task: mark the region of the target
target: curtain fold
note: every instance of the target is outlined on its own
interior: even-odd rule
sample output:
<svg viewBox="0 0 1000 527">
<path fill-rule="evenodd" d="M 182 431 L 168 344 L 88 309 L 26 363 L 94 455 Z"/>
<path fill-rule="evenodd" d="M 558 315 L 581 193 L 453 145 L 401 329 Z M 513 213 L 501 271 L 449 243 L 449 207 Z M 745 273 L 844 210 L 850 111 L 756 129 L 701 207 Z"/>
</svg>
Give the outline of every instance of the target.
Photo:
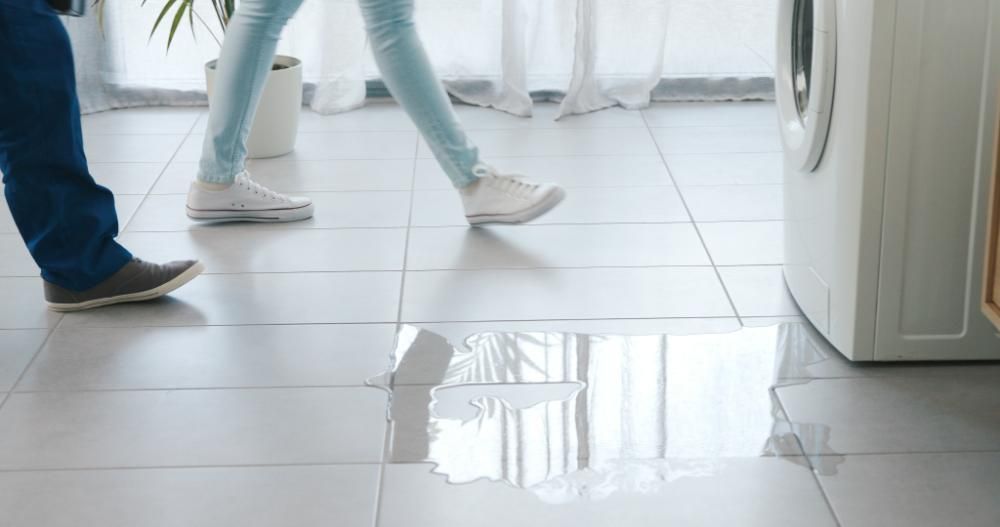
<svg viewBox="0 0 1000 527">
<path fill-rule="evenodd" d="M 632 109 L 644 107 L 652 100 L 760 99 L 773 97 L 773 36 L 777 0 L 417 0 L 417 24 L 429 53 L 450 94 L 461 101 L 530 117 L 534 100 L 560 101 L 562 115 L 594 111 L 614 105 Z M 76 49 L 82 107 L 89 112 L 124 106 L 205 104 L 203 64 L 217 57 L 221 32 L 208 15 L 193 32 L 183 27 L 167 54 L 165 30 L 149 37 L 154 18 L 167 0 L 148 0 L 145 6 L 134 0 L 109 0 L 103 36 L 93 16 L 66 21 Z M 279 51 L 303 60 L 307 103 L 321 114 L 346 111 L 361 107 L 379 75 L 370 53 L 357 0 L 307 0 L 286 29 Z M 195 0 L 200 11 L 211 14 L 207 0 Z"/>
</svg>

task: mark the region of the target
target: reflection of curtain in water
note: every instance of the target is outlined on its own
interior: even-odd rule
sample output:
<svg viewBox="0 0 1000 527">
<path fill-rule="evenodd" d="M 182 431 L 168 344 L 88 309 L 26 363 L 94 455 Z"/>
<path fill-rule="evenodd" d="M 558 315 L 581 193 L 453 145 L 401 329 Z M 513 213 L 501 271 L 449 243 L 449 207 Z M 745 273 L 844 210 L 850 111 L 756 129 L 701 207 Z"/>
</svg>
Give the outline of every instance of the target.
<svg viewBox="0 0 1000 527">
<path fill-rule="evenodd" d="M 827 452 L 828 429 L 810 424 L 788 424 L 772 388 L 807 373 L 804 368 L 826 359 L 820 339 L 807 327 L 796 324 L 766 328 L 746 328 L 735 334 L 633 337 L 547 334 L 485 334 L 469 339 L 470 350 L 459 352 L 441 345 L 426 363 L 448 368 L 441 377 L 461 380 L 461 384 L 479 386 L 483 396 L 473 402 L 481 408 L 470 420 L 430 414 L 430 387 L 415 393 L 397 387 L 393 407 L 394 418 L 404 420 L 397 429 L 396 446 L 411 447 L 422 442 L 427 449 L 406 461 L 431 461 L 453 482 L 466 482 L 487 478 L 529 488 L 545 483 L 550 499 L 599 486 L 607 491 L 619 485 L 638 490 L 678 477 L 703 474 L 722 459 L 797 454 L 799 438 L 813 451 Z M 507 401 L 496 392 L 498 386 L 530 392 L 525 406 L 523 392 Z M 566 382 L 585 386 L 575 396 L 564 400 Z M 406 354 L 418 364 L 416 353 Z"/>
<path fill-rule="evenodd" d="M 552 335 L 519 341 L 546 345 L 529 348 L 532 361 L 552 367 L 548 382 L 580 382 L 586 387 L 570 400 L 547 401 L 530 408 L 515 410 L 498 398 L 486 397 L 478 401 L 483 410 L 475 419 L 464 422 L 454 419 L 431 417 L 430 427 L 437 432 L 429 447 L 429 459 L 439 464 L 438 471 L 449 475 L 452 481 L 469 481 L 483 477 L 507 481 L 518 486 L 529 487 L 550 479 L 589 467 L 597 467 L 619 459 L 654 459 L 664 456 L 666 442 L 665 409 L 663 404 L 666 384 L 666 337 L 597 337 Z M 477 337 L 473 354 L 481 358 L 508 356 L 490 345 L 510 344 L 509 336 Z M 470 360 L 454 361 L 465 371 L 490 372 L 491 380 L 501 377 L 512 383 L 517 376 L 497 376 L 503 368 L 470 367 Z M 481 378 L 465 376 L 466 382 L 484 382 Z M 510 366 L 506 372 L 524 371 Z"/>
</svg>

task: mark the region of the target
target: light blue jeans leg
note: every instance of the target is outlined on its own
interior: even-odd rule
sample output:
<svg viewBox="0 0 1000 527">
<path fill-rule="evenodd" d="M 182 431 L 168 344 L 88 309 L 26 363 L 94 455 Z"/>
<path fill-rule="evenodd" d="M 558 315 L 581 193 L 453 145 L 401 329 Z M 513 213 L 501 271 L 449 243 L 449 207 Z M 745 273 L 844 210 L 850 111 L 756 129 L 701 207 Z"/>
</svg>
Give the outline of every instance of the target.
<svg viewBox="0 0 1000 527">
<path fill-rule="evenodd" d="M 456 187 L 461 188 L 473 183 L 479 178 L 474 173 L 474 167 L 480 162 L 478 150 L 468 139 L 457 118 L 447 94 L 436 76 L 416 31 L 413 16 L 414 0 L 359 0 L 375 57 L 386 85 L 394 97 L 405 109 L 429 145 L 437 160 Z"/>
<path fill-rule="evenodd" d="M 217 66 L 214 93 L 198 176 L 199 180 L 209 183 L 231 184 L 239 173 L 243 171 L 247 154 L 246 143 L 266 79 L 271 68 L 282 29 L 301 4 L 303 0 L 242 0 L 229 25 Z"/>
</svg>

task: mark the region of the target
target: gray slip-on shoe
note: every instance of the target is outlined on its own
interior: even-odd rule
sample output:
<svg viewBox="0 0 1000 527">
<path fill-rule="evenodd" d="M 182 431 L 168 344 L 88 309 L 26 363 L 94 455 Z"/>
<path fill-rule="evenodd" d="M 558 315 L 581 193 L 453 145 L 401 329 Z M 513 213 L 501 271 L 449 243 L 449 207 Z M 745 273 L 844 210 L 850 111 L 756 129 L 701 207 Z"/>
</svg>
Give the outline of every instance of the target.
<svg viewBox="0 0 1000 527">
<path fill-rule="evenodd" d="M 60 312 L 78 311 L 120 303 L 147 301 L 164 296 L 184 285 L 203 272 L 204 267 L 199 261 L 178 261 L 161 264 L 146 262 L 136 258 L 108 279 L 89 290 L 80 292 L 69 290 L 47 281 L 44 282 L 45 298 L 50 309 Z"/>
</svg>

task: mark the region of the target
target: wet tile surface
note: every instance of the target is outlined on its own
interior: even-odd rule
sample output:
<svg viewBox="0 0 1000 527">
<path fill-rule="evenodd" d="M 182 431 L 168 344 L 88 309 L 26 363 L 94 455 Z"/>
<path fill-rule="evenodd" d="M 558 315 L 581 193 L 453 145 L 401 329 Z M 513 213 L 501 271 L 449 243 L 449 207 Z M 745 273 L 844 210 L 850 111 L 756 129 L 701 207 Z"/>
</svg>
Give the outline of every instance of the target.
<svg viewBox="0 0 1000 527">
<path fill-rule="evenodd" d="M 197 171 L 204 109 L 120 111 L 85 117 L 88 149 L 97 179 L 115 191 L 124 242 L 141 257 L 165 259 L 199 255 L 210 272 L 161 302 L 62 316 L 45 311 L 37 274 L 4 204 L 0 204 L 0 510 L 0 524 L 16 527 L 173 525 L 511 526 L 699 525 L 992 526 L 1000 523 L 996 506 L 1000 364 L 850 364 L 803 324 L 781 281 L 782 171 L 771 104 L 659 104 L 644 112 L 608 111 L 554 121 L 556 105 L 540 104 L 533 120 L 476 108 L 458 109 L 485 159 L 503 170 L 565 185 L 570 196 L 562 206 L 530 227 L 467 229 L 452 188 L 399 107 L 384 104 L 330 117 L 304 111 L 298 152 L 282 158 L 249 162 L 259 181 L 280 191 L 309 194 L 317 203 L 316 219 L 294 225 L 195 225 L 183 215 L 184 194 Z"/>
<path fill-rule="evenodd" d="M 754 484 L 754 508 L 729 510 L 749 525 L 783 524 L 786 520 L 783 500 L 792 500 L 818 523 L 834 524 L 800 445 L 807 443 L 829 455 L 829 429 L 821 424 L 791 421 L 784 414 L 771 388 L 797 381 L 832 352 L 806 325 L 788 324 L 718 334 L 625 336 L 560 333 L 476 333 L 455 346 L 439 335 L 405 325 L 398 336 L 392 369 L 369 381 L 390 390 L 391 439 L 381 515 L 389 525 L 397 525 L 416 514 L 420 522 L 492 525 L 489 514 L 446 505 L 449 501 L 482 498 L 490 509 L 515 511 L 516 521 L 541 525 L 541 520 L 603 525 L 609 515 L 638 515 L 676 522 L 726 518 L 706 503 L 682 511 L 661 506 L 716 485 L 732 493 Z M 822 469 L 834 473 L 835 464 Z"/>
</svg>

